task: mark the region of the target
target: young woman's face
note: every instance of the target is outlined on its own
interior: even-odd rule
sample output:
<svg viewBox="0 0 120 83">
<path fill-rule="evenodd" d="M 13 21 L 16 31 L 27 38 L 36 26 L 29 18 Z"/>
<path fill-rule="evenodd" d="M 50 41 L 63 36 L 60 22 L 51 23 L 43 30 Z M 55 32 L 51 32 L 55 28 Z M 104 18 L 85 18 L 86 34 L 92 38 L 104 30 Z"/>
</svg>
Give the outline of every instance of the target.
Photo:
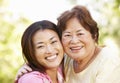
<svg viewBox="0 0 120 83">
<path fill-rule="evenodd" d="M 35 33 L 32 40 L 33 42 L 34 47 L 35 51 L 35 55 L 39 63 L 46 68 L 55 68 L 59 66 L 63 58 L 63 48 L 60 41 L 58 36 L 56 32 L 55 32 L 51 30 L 47 29 L 45 30 L 40 30 Z"/>
<path fill-rule="evenodd" d="M 67 22 L 66 29 L 67 30 L 63 31 L 62 36 L 62 43 L 66 54 L 72 58 L 76 60 L 81 60 L 88 56 L 89 55 L 93 54 L 95 46 L 95 42 L 91 35 L 91 33 L 84 28 L 79 22 L 76 18 L 72 18 L 74 19 L 71 19 Z"/>
</svg>

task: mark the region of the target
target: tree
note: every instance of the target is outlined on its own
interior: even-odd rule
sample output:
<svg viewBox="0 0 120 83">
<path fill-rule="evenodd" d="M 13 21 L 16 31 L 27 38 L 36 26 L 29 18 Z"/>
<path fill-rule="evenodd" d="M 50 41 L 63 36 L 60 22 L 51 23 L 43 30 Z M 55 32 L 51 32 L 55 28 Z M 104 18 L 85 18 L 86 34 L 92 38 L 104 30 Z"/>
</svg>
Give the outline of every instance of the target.
<svg viewBox="0 0 120 83">
<path fill-rule="evenodd" d="M 21 47 L 20 43 L 22 32 L 24 31 L 26 24 L 30 23 L 27 19 L 21 16 L 16 19 L 14 19 L 14 14 L 11 12 L 7 10 L 7 5 L 10 3 L 6 3 L 5 4 L 6 0 L 1 0 L 0 3 L 1 4 L 0 7 L 0 28 L 1 26 L 0 33 L 0 64 L 1 62 L 0 69 L 0 82 L 3 83 L 13 83 L 15 76 L 17 71 L 21 64 L 22 65 L 24 62 L 22 58 L 21 49 Z"/>
</svg>

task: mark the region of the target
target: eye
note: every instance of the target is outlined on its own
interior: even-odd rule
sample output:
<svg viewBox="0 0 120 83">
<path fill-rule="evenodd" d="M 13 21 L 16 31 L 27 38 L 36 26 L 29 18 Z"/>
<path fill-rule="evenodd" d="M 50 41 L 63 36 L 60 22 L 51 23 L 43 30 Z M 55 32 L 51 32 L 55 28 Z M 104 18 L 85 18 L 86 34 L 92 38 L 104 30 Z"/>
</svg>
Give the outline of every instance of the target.
<svg viewBox="0 0 120 83">
<path fill-rule="evenodd" d="M 57 43 L 57 40 L 55 40 L 50 43 L 52 44 Z"/>
<path fill-rule="evenodd" d="M 66 34 L 62 36 L 66 37 L 70 37 L 72 35 L 68 34 Z"/>
<path fill-rule="evenodd" d="M 38 46 L 36 47 L 41 49 L 45 47 L 44 45 L 39 45 L 41 46 Z"/>
<path fill-rule="evenodd" d="M 85 34 L 84 33 L 79 33 L 76 35 L 80 36 Z"/>
</svg>

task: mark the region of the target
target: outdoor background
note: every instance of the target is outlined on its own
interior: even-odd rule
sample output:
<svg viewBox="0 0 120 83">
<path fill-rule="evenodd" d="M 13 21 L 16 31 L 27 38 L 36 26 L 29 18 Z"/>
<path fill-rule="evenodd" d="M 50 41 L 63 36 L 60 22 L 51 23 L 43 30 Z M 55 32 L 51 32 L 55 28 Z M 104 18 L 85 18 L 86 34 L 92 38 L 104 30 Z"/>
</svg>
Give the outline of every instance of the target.
<svg viewBox="0 0 120 83">
<path fill-rule="evenodd" d="M 64 11 L 71 8 L 72 7 L 79 4 L 81 5 L 85 5 L 90 11 L 92 15 L 92 16 L 97 22 L 100 29 L 100 39 L 99 43 L 102 44 L 106 44 L 110 46 L 111 46 L 111 51 L 115 50 L 115 53 L 120 50 L 120 0 L 0 0 L 0 83 L 13 83 L 14 81 L 14 79 L 18 70 L 24 63 L 24 61 L 22 57 L 21 48 L 21 37 L 25 29 L 32 23 L 36 21 L 45 19 L 48 20 L 55 22 L 53 23 L 57 23 L 57 22 L 56 18 Z"/>
</svg>

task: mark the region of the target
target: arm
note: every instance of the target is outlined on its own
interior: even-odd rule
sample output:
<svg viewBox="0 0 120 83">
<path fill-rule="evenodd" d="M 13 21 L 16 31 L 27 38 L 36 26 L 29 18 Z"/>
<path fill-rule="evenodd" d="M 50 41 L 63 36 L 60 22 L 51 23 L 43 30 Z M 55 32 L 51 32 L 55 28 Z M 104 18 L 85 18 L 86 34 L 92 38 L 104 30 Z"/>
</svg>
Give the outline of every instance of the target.
<svg viewBox="0 0 120 83">
<path fill-rule="evenodd" d="M 96 82 L 94 83 L 120 83 L 120 77 L 119 79 L 120 75 L 120 67 L 117 68 L 117 67 L 111 71 L 109 68 L 108 71 L 104 72 L 104 71 L 105 70 L 101 71 L 101 73 L 97 75 Z"/>
<path fill-rule="evenodd" d="M 104 60 L 103 58 L 103 61 L 100 68 L 99 67 L 100 70 L 97 75 L 96 78 L 96 82 L 94 83 L 120 83 L 120 78 L 119 80 L 120 74 L 120 61 L 119 57 L 115 57 L 115 54 L 114 57 L 110 56 L 110 55 L 109 53 L 109 57 L 111 57 Z"/>
<path fill-rule="evenodd" d="M 32 71 L 32 69 L 26 64 L 24 64 L 18 71 L 16 76 L 15 79 L 15 83 L 16 83 L 19 78 L 23 75 L 27 73 Z"/>
<path fill-rule="evenodd" d="M 31 72 L 26 74 L 25 74 L 19 78 L 17 83 L 44 83 L 44 79 L 43 81 L 44 77 L 41 77 L 43 76 L 38 73 L 35 73 Z"/>
</svg>

